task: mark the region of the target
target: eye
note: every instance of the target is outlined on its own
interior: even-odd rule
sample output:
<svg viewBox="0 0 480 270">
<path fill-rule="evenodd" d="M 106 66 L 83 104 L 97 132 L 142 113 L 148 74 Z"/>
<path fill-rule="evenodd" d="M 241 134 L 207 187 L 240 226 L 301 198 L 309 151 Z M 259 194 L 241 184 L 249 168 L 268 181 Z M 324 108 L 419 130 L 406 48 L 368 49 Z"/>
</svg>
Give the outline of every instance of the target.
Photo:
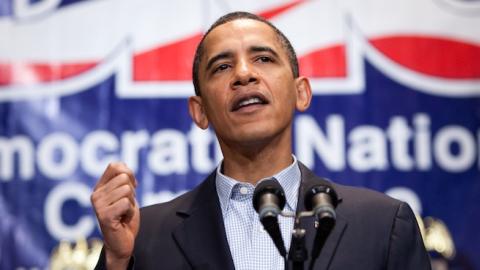
<svg viewBox="0 0 480 270">
<path fill-rule="evenodd" d="M 257 58 L 257 61 L 259 61 L 263 63 L 273 62 L 273 59 L 271 57 L 267 56 L 261 56 Z"/>
<path fill-rule="evenodd" d="M 229 69 L 229 65 L 227 64 L 221 64 L 217 66 L 213 71 L 213 73 L 216 73 L 227 69 L 228 67 Z"/>
</svg>

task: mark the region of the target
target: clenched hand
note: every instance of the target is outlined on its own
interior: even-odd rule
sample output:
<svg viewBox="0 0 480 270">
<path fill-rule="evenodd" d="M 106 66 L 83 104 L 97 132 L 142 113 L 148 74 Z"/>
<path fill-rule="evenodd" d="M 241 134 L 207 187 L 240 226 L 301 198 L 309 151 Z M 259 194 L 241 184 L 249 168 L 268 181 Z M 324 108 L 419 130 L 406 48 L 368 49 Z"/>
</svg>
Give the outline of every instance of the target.
<svg viewBox="0 0 480 270">
<path fill-rule="evenodd" d="M 107 168 L 95 187 L 91 197 L 91 201 L 103 234 L 107 268 L 110 269 L 125 269 L 133 252 L 135 238 L 138 232 L 140 218 L 138 205 L 135 198 L 135 190 L 137 183 L 132 171 L 123 163 L 111 163 Z"/>
</svg>

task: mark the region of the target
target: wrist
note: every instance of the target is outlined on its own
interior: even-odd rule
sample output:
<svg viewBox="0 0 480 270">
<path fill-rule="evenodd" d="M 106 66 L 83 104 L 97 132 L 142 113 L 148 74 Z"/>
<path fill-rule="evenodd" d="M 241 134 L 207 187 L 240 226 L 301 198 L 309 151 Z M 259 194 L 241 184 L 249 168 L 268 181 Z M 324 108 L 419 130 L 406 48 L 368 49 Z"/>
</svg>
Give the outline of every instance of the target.
<svg viewBox="0 0 480 270">
<path fill-rule="evenodd" d="M 108 270 L 115 269 L 127 269 L 129 264 L 130 258 L 130 256 L 126 257 L 120 257 L 116 256 L 107 250 L 105 252 L 106 267 Z"/>
</svg>

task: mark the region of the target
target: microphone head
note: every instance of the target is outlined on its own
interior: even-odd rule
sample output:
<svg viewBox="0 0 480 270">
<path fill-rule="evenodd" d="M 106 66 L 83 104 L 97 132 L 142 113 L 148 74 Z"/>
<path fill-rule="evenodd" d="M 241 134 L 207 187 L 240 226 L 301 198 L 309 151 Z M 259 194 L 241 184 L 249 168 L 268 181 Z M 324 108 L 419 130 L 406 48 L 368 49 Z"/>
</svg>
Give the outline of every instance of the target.
<svg viewBox="0 0 480 270">
<path fill-rule="evenodd" d="M 337 206 L 338 202 L 338 197 L 334 189 L 328 185 L 314 184 L 307 188 L 306 191 L 304 201 L 305 207 L 307 211 L 312 211 L 314 207 L 314 202 L 313 198 L 317 195 L 321 193 L 328 194 L 330 197 L 330 202 L 334 208 Z"/>
<path fill-rule="evenodd" d="M 336 223 L 336 215 L 335 208 L 338 203 L 338 197 L 334 189 L 329 184 L 312 184 L 306 190 L 304 200 L 306 210 L 312 211 L 315 217 L 315 226 L 317 230 L 311 253 L 312 259 L 312 263 L 318 257 L 330 233 L 333 229 Z"/>
<path fill-rule="evenodd" d="M 258 214 L 261 223 L 270 236 L 282 257 L 286 258 L 287 253 L 278 223 L 278 216 L 285 205 L 286 200 L 283 188 L 275 178 L 271 178 L 263 181 L 256 186 L 253 196 L 253 204 L 254 208 Z"/>
<path fill-rule="evenodd" d="M 311 185 L 307 190 L 305 197 L 305 207 L 307 211 L 313 211 L 315 216 L 317 220 L 320 224 L 319 229 L 328 232 L 333 228 L 335 224 L 336 218 L 335 208 L 338 202 L 338 198 L 336 193 L 333 188 L 327 185 Z"/>
<path fill-rule="evenodd" d="M 259 183 L 256 187 L 254 191 L 253 198 L 253 204 L 255 211 L 259 212 L 261 203 L 264 199 L 274 200 L 276 205 L 278 205 L 280 211 L 283 210 L 286 203 L 286 199 L 285 194 L 283 189 L 279 183 L 276 179 L 272 178 L 272 179 L 265 180 Z"/>
</svg>

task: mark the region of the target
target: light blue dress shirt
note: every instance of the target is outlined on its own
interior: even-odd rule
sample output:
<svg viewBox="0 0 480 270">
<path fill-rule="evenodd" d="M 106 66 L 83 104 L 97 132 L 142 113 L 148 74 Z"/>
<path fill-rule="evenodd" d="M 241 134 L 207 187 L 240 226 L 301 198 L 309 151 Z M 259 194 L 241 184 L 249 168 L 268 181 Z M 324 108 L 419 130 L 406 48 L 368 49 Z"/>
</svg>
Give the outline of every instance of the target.
<svg viewBox="0 0 480 270">
<path fill-rule="evenodd" d="M 277 269 L 284 269 L 284 261 L 267 232 L 263 229 L 263 225 L 260 223 L 258 215 L 253 207 L 252 200 L 255 186 L 249 183 L 241 182 L 224 175 L 221 171 L 221 166 L 218 166 L 216 176 L 216 184 L 217 192 L 220 203 L 228 242 L 236 270 Z M 286 203 L 284 211 L 294 212 L 297 206 L 298 192 L 301 176 L 296 157 L 293 155 L 293 163 L 282 171 L 272 176 L 276 178 L 284 190 L 286 198 Z M 279 216 L 279 222 L 280 228 L 284 242 L 288 251 L 291 240 L 291 235 L 294 225 L 294 219 Z M 272 178 L 270 177 L 261 180 Z"/>
</svg>

